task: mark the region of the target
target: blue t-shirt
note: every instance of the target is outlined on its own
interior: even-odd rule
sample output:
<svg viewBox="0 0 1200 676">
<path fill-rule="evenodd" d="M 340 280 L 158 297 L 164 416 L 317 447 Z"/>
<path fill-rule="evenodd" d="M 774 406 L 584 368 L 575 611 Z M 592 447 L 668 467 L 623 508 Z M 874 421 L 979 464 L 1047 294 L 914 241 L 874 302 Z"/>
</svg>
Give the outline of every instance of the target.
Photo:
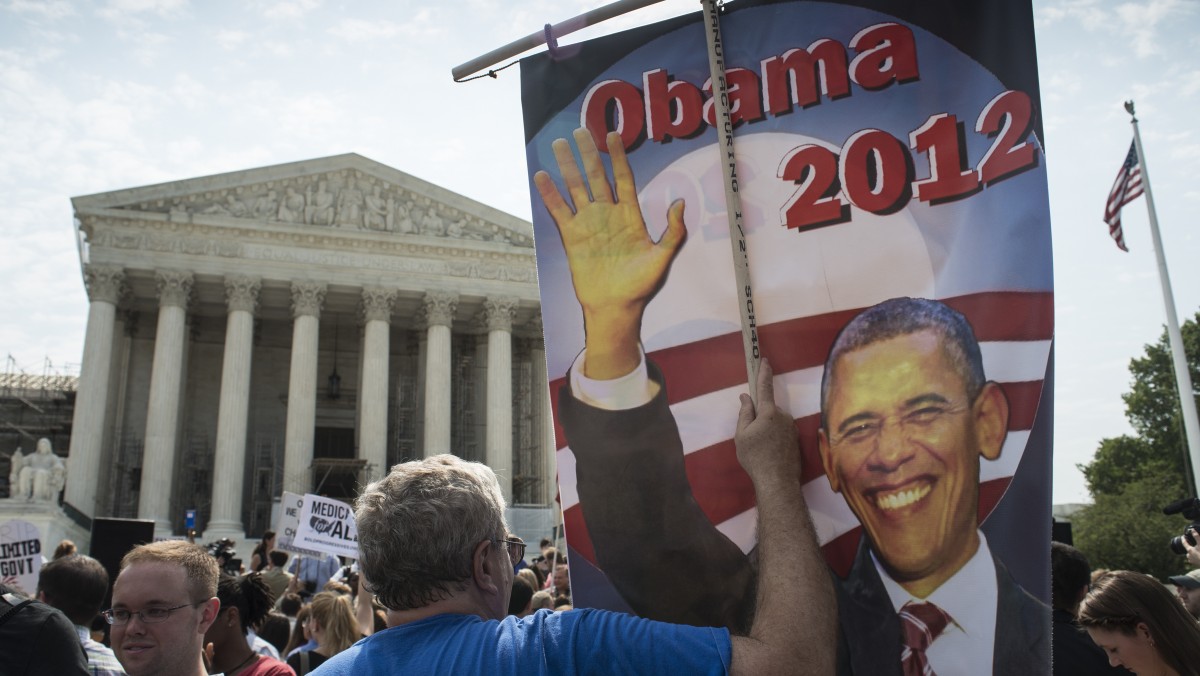
<svg viewBox="0 0 1200 676">
<path fill-rule="evenodd" d="M 318 676 L 389 676 L 395 674 L 487 674 L 531 676 L 538 674 L 727 674 L 731 658 L 731 639 L 727 629 L 668 624 L 608 611 L 585 609 L 560 612 L 542 610 L 521 620 L 513 616 L 487 621 L 473 615 L 445 614 L 391 628 L 364 639 L 321 665 L 314 673 Z"/>
</svg>

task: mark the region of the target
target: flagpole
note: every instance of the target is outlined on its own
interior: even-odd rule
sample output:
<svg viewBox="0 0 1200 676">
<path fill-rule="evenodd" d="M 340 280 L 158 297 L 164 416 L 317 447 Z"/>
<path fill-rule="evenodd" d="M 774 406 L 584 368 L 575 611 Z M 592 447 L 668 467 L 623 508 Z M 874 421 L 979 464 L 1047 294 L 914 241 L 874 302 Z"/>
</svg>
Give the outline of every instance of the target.
<svg viewBox="0 0 1200 676">
<path fill-rule="evenodd" d="M 1194 391 L 1175 308 L 1175 303 L 1170 283 L 1155 210 L 1147 164 L 1141 141 L 1139 128 L 1132 101 L 1126 101 L 1125 108 L 1130 114 L 1148 212 L 1151 236 L 1154 246 L 1166 312 L 1168 336 L 1171 350 L 1189 454 L 1192 468 L 1200 467 L 1200 421 L 1197 416 Z M 1192 472 L 1196 495 L 1200 497 L 1200 483 Z"/>
</svg>

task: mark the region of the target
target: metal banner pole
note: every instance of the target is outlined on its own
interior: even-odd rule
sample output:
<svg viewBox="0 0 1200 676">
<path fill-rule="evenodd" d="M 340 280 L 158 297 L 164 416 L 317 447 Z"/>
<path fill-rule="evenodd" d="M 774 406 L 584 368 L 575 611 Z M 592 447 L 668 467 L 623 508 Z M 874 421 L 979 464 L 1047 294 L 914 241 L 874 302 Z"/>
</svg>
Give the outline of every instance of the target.
<svg viewBox="0 0 1200 676">
<path fill-rule="evenodd" d="M 729 101 L 717 4 L 716 0 L 702 0 L 706 36 L 712 84 L 714 109 L 723 176 L 732 256 L 739 300 L 745 364 L 751 397 L 755 397 L 760 355 L 757 328 L 749 271 L 748 256 L 735 162 L 733 139 L 733 125 L 729 108 Z"/>
</svg>

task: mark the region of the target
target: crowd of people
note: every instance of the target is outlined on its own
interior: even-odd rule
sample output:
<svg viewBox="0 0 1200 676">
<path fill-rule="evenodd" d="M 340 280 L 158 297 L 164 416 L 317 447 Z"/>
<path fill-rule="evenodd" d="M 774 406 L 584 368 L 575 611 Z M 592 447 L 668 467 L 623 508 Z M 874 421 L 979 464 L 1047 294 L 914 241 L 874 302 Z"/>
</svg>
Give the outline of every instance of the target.
<svg viewBox="0 0 1200 676">
<path fill-rule="evenodd" d="M 227 676 L 303 676 L 363 638 L 388 627 L 387 608 L 377 603 L 354 565 L 344 565 L 336 556 L 297 557 L 275 547 L 275 532 L 267 531 L 252 553 L 248 569 L 233 559 L 233 542 L 225 541 L 204 548 L 190 541 L 171 540 L 135 547 L 121 561 L 121 571 L 111 588 L 109 574 L 98 560 L 81 553 L 69 539 L 58 544 L 53 559 L 41 568 L 37 591 L 32 596 L 15 587 L 0 586 L 0 645 L 3 649 L 3 674 L 119 676 L 125 674 L 223 674 Z M 542 609 L 565 610 L 572 608 L 567 563 L 547 537 L 530 565 L 523 558 L 515 563 L 510 615 L 522 618 Z M 103 609 L 111 591 L 111 608 Z M 188 615 L 188 623 L 172 619 Z M 7 649 L 22 644 L 23 650 Z"/>
<path fill-rule="evenodd" d="M 249 571 L 229 571 L 231 560 L 189 541 L 167 540 L 137 546 L 124 555 L 105 610 L 109 576 L 99 561 L 69 548 L 43 568 L 35 601 L 5 590 L 0 613 L 0 650 L 5 674 L 88 674 L 257 676 L 420 673 L 828 673 L 833 667 L 836 616 L 833 594 L 809 518 L 798 483 L 787 478 L 797 467 L 795 430 L 788 416 L 774 404 L 768 367 L 758 384 L 758 408 L 744 397 L 737 435 L 739 455 L 759 495 L 761 593 L 748 631 L 678 625 L 593 609 L 572 610 L 569 561 L 547 540 L 527 565 L 524 544 L 505 524 L 505 502 L 493 470 L 446 454 L 395 466 L 385 478 L 364 488 L 354 507 L 359 536 L 358 571 L 330 557 L 289 561 L 272 548 L 269 535 L 252 558 Z M 97 614 L 111 631 L 107 646 L 90 632 Z M 794 639 L 795 626 L 809 627 L 804 641 Z"/>
<path fill-rule="evenodd" d="M 743 400 L 736 437 L 738 453 L 758 493 L 760 528 L 758 596 L 748 629 L 693 627 L 591 609 L 572 610 L 569 564 L 548 538 L 527 564 L 524 544 L 504 523 L 504 501 L 492 470 L 448 455 L 396 465 L 385 478 L 366 487 L 355 503 L 361 553 L 357 566 L 345 566 L 335 557 L 294 557 L 274 548 L 274 533 L 266 533 L 248 568 L 232 574 L 212 550 L 184 540 L 165 540 L 135 547 L 124 556 L 111 591 L 111 607 L 103 610 L 110 579 L 101 563 L 64 542 L 41 571 L 34 599 L 0 589 L 0 642 L 5 674 L 101 675 L 360 676 L 406 673 L 835 673 L 838 610 L 810 520 L 795 521 L 794 514 L 807 514 L 799 486 L 775 469 L 787 460 L 795 432 L 786 413 L 773 406 L 770 365 L 764 365 L 756 404 Z M 1082 552 L 1052 542 L 1053 674 L 1200 674 L 1200 568 L 1163 582 L 1134 571 L 1093 571 Z M 1200 566 L 1200 551 L 1189 545 L 1189 559 Z"/>
</svg>

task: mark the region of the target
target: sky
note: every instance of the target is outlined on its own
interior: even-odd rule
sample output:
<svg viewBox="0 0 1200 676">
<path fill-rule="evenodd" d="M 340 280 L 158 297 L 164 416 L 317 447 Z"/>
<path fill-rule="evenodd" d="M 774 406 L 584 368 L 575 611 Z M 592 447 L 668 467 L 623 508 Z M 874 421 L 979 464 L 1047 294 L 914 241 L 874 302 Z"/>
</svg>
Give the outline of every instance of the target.
<svg viewBox="0 0 1200 676">
<path fill-rule="evenodd" d="M 69 197 L 352 152 L 529 220 L 518 68 L 468 83 L 453 83 L 450 69 L 499 46 L 604 4 L 601 0 L 443 0 L 437 3 L 300 0 L 0 0 L 0 352 L 7 356 L 3 371 L 78 372 L 88 308 L 74 238 Z M 1101 219 L 1103 204 L 1133 135 L 1121 102 L 1135 99 L 1178 315 L 1183 322 L 1200 308 L 1200 236 L 1195 233 L 1200 193 L 1187 164 L 1200 160 L 1200 30 L 1198 0 L 1034 0 L 1054 247 L 1056 320 L 1054 503 L 1090 502 L 1078 464 L 1090 461 L 1101 439 L 1131 432 L 1120 396 L 1130 388 L 1129 361 L 1160 336 L 1166 317 L 1144 198 L 1125 208 L 1126 254 L 1117 249 Z M 694 0 L 669 0 L 559 40 L 563 44 L 698 10 Z"/>
</svg>

